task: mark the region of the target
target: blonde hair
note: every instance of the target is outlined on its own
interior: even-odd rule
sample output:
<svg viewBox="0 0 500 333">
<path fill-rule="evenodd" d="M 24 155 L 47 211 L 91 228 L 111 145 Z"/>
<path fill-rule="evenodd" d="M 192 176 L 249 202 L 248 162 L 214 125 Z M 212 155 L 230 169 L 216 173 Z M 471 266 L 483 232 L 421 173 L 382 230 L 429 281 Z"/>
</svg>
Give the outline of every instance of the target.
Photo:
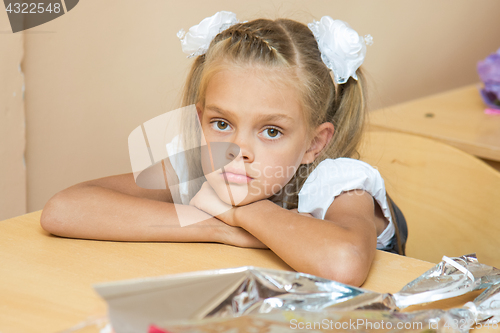
<svg viewBox="0 0 500 333">
<path fill-rule="evenodd" d="M 311 164 L 300 166 L 295 174 L 282 191 L 269 199 L 287 209 L 297 208 L 298 204 L 298 194 L 308 176 L 320 162 L 327 158 L 336 158 L 341 157 L 360 158 L 357 150 L 362 136 L 365 120 L 365 79 L 361 69 L 357 69 L 358 80 L 351 78 L 344 84 L 338 85 L 334 84 L 332 73 L 322 61 L 318 45 L 310 29 L 305 25 L 296 21 L 287 19 L 258 19 L 249 22 L 236 24 L 218 34 L 211 43 L 206 54 L 198 56 L 195 60 L 187 79 L 182 100 L 183 106 L 199 103 L 204 104 L 206 88 L 211 77 L 220 70 L 229 66 L 234 66 L 243 68 L 251 66 L 258 68 L 274 70 L 293 80 L 286 80 L 294 83 L 301 95 L 301 102 L 308 128 L 312 130 L 324 122 L 331 122 L 335 129 L 332 139 Z M 183 119 L 183 126 L 189 130 L 190 135 L 185 135 L 183 140 L 199 140 L 199 136 L 194 138 L 192 134 L 196 119 Z M 198 154 L 193 154 L 191 162 L 195 165 L 201 165 Z M 190 196 L 195 194 L 197 190 L 195 185 Z M 185 146 L 194 146 L 186 141 Z"/>
</svg>

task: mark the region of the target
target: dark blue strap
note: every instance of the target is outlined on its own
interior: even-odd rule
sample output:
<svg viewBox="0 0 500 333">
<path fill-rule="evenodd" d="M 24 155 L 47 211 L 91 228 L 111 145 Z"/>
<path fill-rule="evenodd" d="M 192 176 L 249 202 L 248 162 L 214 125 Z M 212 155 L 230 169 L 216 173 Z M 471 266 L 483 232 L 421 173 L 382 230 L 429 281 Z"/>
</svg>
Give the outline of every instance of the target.
<svg viewBox="0 0 500 333">
<path fill-rule="evenodd" d="M 395 221 L 399 231 L 399 235 L 404 254 L 405 247 L 408 236 L 408 229 L 405 217 L 404 216 L 401 211 L 393 201 L 389 198 L 388 198 L 391 202 L 393 206 L 394 215 Z M 397 239 L 395 234 L 391 239 L 391 242 L 385 247 L 379 250 L 381 250 L 394 253 L 399 254 L 398 252 Z"/>
</svg>

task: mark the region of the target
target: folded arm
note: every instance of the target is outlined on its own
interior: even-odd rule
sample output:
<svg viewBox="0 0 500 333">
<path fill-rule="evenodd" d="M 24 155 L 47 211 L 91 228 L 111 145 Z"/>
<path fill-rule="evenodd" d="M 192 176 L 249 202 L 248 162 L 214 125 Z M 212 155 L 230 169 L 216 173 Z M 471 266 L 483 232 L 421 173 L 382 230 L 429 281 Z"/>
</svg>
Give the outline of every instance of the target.
<svg viewBox="0 0 500 333">
<path fill-rule="evenodd" d="M 377 223 L 384 221 L 371 195 L 363 191 L 359 192 L 349 191 L 338 196 L 330 206 L 323 220 L 286 210 L 267 200 L 260 201 L 241 207 L 236 207 L 231 216 L 231 224 L 244 228 L 276 253 L 279 257 L 296 270 L 357 286 L 361 285 L 367 276 L 376 251 L 377 233 Z"/>
<path fill-rule="evenodd" d="M 136 185 L 133 174 L 130 173 L 93 180 L 75 185 L 58 193 L 47 202 L 42 212 L 41 221 L 42 228 L 55 235 L 74 238 L 125 241 L 165 241 L 188 242 L 220 242 L 245 247 L 254 247 L 261 248 L 265 246 L 253 236 L 241 228 L 230 226 L 192 206 L 177 206 L 177 209 L 183 209 L 186 213 L 203 221 L 189 226 L 181 227 L 177 216 L 176 208 L 172 202 L 172 195 L 168 189 L 145 189 Z M 165 184 L 165 179 L 149 179 L 153 182 Z"/>
</svg>

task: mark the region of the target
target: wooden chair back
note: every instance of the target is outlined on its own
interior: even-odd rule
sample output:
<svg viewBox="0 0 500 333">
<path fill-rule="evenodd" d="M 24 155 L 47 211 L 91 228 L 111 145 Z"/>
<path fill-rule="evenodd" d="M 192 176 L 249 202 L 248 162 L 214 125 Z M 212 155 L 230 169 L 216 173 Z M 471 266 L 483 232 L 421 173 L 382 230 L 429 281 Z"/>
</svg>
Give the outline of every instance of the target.
<svg viewBox="0 0 500 333">
<path fill-rule="evenodd" d="M 365 136 L 360 152 L 362 160 L 377 168 L 384 179 L 388 193 L 405 215 L 408 225 L 409 232 L 406 252 L 408 256 L 436 263 L 441 261 L 442 256 L 459 256 L 475 252 L 480 262 L 500 268 L 500 173 L 479 159 L 458 149 L 437 141 L 419 136 L 402 133 L 385 131 L 368 131 Z"/>
</svg>

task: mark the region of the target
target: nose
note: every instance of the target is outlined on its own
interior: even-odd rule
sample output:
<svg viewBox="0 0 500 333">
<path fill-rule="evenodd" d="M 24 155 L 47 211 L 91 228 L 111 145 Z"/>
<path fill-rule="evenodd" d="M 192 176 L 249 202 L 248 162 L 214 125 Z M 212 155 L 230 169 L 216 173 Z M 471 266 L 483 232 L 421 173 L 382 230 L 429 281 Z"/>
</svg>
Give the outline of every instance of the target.
<svg viewBox="0 0 500 333">
<path fill-rule="evenodd" d="M 239 134 L 232 142 L 228 147 L 226 153 L 226 158 L 232 160 L 236 159 L 237 157 L 241 157 L 244 162 L 252 162 L 254 157 L 253 152 L 251 148 L 251 144 L 248 139 L 240 135 Z"/>
<path fill-rule="evenodd" d="M 227 148 L 226 153 L 226 157 L 227 159 L 232 161 L 233 160 L 240 154 L 240 150 L 239 146 L 233 143 L 230 143 Z"/>
</svg>

